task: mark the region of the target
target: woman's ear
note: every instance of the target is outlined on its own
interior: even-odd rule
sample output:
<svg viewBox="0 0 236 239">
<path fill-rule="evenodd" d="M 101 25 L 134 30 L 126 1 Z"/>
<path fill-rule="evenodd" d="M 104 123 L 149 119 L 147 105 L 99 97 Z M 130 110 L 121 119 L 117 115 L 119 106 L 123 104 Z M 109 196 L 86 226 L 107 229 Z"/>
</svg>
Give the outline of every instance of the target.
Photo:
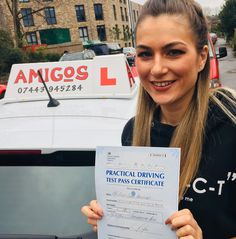
<svg viewBox="0 0 236 239">
<path fill-rule="evenodd" d="M 206 46 L 205 44 L 200 53 L 199 68 L 199 72 L 203 70 L 205 66 L 208 55 L 208 51 L 209 51 L 207 44 Z"/>
</svg>

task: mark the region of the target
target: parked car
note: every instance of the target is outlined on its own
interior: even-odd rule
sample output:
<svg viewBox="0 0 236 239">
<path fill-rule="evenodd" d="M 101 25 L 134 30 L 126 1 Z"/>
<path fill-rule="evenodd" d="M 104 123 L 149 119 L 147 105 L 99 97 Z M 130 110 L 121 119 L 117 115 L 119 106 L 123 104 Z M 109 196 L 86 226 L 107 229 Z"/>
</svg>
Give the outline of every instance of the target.
<svg viewBox="0 0 236 239">
<path fill-rule="evenodd" d="M 127 63 L 123 55 L 97 56 L 90 60 L 27 64 L 13 65 L 11 71 L 5 96 L 0 102 L 0 210 L 2 217 L 0 225 L 0 238 L 23 239 L 91 239 L 96 238 L 96 233 L 93 233 L 85 218 L 81 215 L 80 208 L 95 196 L 94 177 L 95 152 L 96 146 L 121 146 L 121 136 L 122 130 L 128 119 L 134 115 L 137 96 L 138 86 L 127 67 Z M 51 96 L 47 95 L 46 86 Z"/>
<path fill-rule="evenodd" d="M 92 50 L 85 50 L 81 52 L 64 53 L 60 59 L 58 60 L 61 61 L 65 61 L 82 60 L 93 59 L 96 55 L 94 51 Z"/>
<path fill-rule="evenodd" d="M 136 55 L 136 51 L 134 47 L 124 47 L 123 49 L 123 53 L 127 56 L 135 56 Z"/>
<path fill-rule="evenodd" d="M 210 36 L 209 35 L 208 42 L 209 51 L 210 61 L 210 78 L 211 80 L 210 84 L 210 88 L 214 88 L 222 86 L 221 85 L 219 70 L 219 64 L 218 59 L 227 56 L 227 51 L 226 47 L 219 47 L 219 52 L 220 53 L 216 54 L 215 48 L 212 41 Z"/>
<path fill-rule="evenodd" d="M 6 85 L 0 84 L 0 98 L 1 100 L 4 96 L 6 91 Z"/>
<path fill-rule="evenodd" d="M 135 62 L 136 52 L 135 48 L 131 47 L 124 47 L 123 49 L 123 53 L 125 54 L 130 66 L 135 66 Z"/>
<path fill-rule="evenodd" d="M 118 54 L 122 53 L 123 50 L 122 49 L 118 43 L 106 43 L 109 49 L 109 53 L 112 54 Z"/>
<path fill-rule="evenodd" d="M 122 53 L 122 49 L 119 45 L 118 43 L 112 43 L 96 42 L 92 42 L 89 44 L 87 44 L 83 46 L 87 49 L 90 49 L 94 51 L 96 55 L 100 56 L 101 55 L 117 54 Z"/>
<path fill-rule="evenodd" d="M 210 36 L 213 44 L 214 46 L 217 41 L 217 34 L 216 33 L 212 33 L 211 31 Z"/>
</svg>

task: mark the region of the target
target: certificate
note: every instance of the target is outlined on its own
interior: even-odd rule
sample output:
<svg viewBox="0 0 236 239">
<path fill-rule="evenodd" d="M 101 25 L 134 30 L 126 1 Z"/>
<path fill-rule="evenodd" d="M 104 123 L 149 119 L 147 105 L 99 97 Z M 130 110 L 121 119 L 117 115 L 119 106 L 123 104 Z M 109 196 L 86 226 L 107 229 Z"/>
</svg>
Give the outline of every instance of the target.
<svg viewBox="0 0 236 239">
<path fill-rule="evenodd" d="M 180 148 L 138 147 L 97 147 L 96 152 L 95 180 L 97 200 L 103 209 L 104 215 L 102 219 L 98 223 L 98 239 L 142 239 L 146 238 L 151 239 L 177 239 L 175 232 L 171 230 L 170 226 L 165 224 L 165 220 L 174 212 L 178 210 L 179 171 L 180 163 Z"/>
</svg>

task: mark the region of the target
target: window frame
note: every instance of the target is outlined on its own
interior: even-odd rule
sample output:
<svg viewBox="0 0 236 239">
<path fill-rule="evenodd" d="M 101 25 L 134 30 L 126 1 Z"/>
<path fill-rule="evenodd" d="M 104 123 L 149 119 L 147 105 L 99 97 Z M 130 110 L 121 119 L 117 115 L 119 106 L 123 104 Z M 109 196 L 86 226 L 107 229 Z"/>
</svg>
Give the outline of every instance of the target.
<svg viewBox="0 0 236 239">
<path fill-rule="evenodd" d="M 80 5 L 75 5 L 75 9 L 76 13 L 77 22 L 85 22 L 86 20 L 85 8 L 83 4 L 78 4 Z"/>
<path fill-rule="evenodd" d="M 47 7 L 44 9 L 45 19 L 48 25 L 52 25 L 57 24 L 55 9 L 54 7 Z M 48 14 L 50 15 L 47 15 Z"/>
<path fill-rule="evenodd" d="M 103 7 L 101 6 L 104 6 L 100 3 L 96 3 L 95 2 L 94 7 L 95 20 L 99 21 L 100 20 L 104 20 Z"/>
<path fill-rule="evenodd" d="M 83 43 L 83 41 L 88 41 L 89 39 L 88 27 L 86 26 L 82 27 L 79 27 L 79 33 L 80 39 Z M 80 32 L 81 34 L 81 30 L 83 34 L 81 35 Z M 88 33 L 86 34 L 83 33 Z"/>
<path fill-rule="evenodd" d="M 97 27 L 97 31 L 98 39 L 101 41 L 106 41 L 107 40 L 106 31 L 105 25 L 97 25 L 96 29 Z M 104 37 L 102 39 L 101 34 L 101 30 L 104 30 L 103 35 L 104 33 Z"/>
<path fill-rule="evenodd" d="M 34 32 L 26 32 L 26 39 L 28 44 L 31 45 L 37 45 L 38 44 L 38 40 L 36 31 L 32 31 Z M 30 37 L 30 41 L 28 41 L 28 35 Z M 35 37 L 35 42 L 33 38 Z"/>
<path fill-rule="evenodd" d="M 20 9 L 21 13 L 24 27 L 29 27 L 34 26 L 34 21 L 32 12 L 32 8 L 22 8 Z M 25 14 L 23 13 L 25 10 Z"/>
</svg>

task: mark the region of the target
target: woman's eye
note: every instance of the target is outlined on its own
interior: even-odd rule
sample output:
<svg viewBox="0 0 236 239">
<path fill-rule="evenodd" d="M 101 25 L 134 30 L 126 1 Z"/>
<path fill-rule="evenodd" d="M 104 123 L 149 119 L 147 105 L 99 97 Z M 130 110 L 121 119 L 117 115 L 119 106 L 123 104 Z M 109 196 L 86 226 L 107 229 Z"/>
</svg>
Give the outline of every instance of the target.
<svg viewBox="0 0 236 239">
<path fill-rule="evenodd" d="M 144 51 L 146 52 L 140 52 L 136 55 L 138 56 L 136 57 L 147 58 L 151 56 L 151 54 L 152 53 L 148 52 Z"/>
<path fill-rule="evenodd" d="M 184 51 L 177 49 L 171 49 L 173 50 L 169 50 L 167 53 L 167 55 L 173 57 L 178 56 L 184 54 Z"/>
</svg>

